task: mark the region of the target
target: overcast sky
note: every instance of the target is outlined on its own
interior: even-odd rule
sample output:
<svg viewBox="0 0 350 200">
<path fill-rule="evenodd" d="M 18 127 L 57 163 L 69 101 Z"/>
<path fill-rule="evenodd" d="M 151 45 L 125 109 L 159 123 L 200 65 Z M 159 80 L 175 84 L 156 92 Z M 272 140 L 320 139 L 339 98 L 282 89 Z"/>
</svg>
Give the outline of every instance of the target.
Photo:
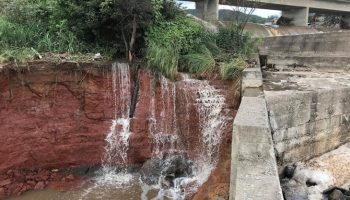
<svg viewBox="0 0 350 200">
<path fill-rule="evenodd" d="M 256 9 L 254 13 L 254 14 L 265 18 L 272 15 L 281 15 L 281 11 L 270 10 L 262 9 Z M 195 9 L 195 2 L 181 1 L 177 1 L 177 2 L 181 3 L 183 7 L 185 7 L 189 9 Z M 232 6 L 220 5 L 219 8 L 222 9 L 229 9 L 233 10 L 233 8 Z"/>
</svg>

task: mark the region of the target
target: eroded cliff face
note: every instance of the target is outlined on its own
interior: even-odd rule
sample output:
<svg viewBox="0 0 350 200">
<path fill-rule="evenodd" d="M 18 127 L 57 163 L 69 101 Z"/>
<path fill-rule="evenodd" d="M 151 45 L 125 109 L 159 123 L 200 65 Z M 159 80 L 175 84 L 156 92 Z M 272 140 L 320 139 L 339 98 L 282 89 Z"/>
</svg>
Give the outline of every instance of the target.
<svg viewBox="0 0 350 200">
<path fill-rule="evenodd" d="M 0 179 L 0 194 L 5 195 L 20 194 L 24 191 L 49 184 L 51 180 L 60 180 L 48 170 L 85 166 L 93 166 L 100 165 L 105 151 L 105 138 L 114 116 L 115 106 L 121 106 L 119 102 L 113 100 L 111 64 L 98 64 L 70 63 L 56 64 L 44 62 L 29 63 L 25 68 L 7 68 L 0 71 Z M 190 87 L 182 82 L 174 83 L 153 75 L 145 70 L 140 70 L 138 74 L 139 80 L 139 89 L 136 107 L 134 115 L 130 122 L 131 136 L 127 164 L 140 165 L 158 153 L 165 153 L 174 146 L 179 146 L 192 158 L 202 151 L 200 143 L 200 117 L 196 100 L 199 94 L 195 93 L 196 85 Z M 224 128 L 224 140 L 221 151 L 228 151 L 232 126 L 233 117 L 229 120 Z M 232 116 L 236 101 L 230 97 L 231 104 L 225 104 L 225 115 Z M 225 85 L 221 83 L 217 85 L 226 97 L 234 95 L 237 100 L 238 96 L 229 93 Z M 181 142 L 173 142 L 172 133 L 177 133 L 181 139 Z M 47 170 L 48 178 L 41 178 L 42 169 Z M 159 134 L 159 142 L 154 141 L 155 133 Z M 24 173 L 19 179 L 13 174 Z M 31 179 L 25 178 L 28 174 L 32 174 Z M 124 95 L 117 91 L 117 96 Z M 130 80 L 132 89 L 134 81 Z M 64 180 L 71 180 L 65 176 Z"/>
</svg>

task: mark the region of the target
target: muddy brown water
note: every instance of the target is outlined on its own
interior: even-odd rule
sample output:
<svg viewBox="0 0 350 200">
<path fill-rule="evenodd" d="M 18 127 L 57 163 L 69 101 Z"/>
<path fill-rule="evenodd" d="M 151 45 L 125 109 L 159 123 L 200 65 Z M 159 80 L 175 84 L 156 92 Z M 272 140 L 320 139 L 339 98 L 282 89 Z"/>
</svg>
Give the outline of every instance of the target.
<svg viewBox="0 0 350 200">
<path fill-rule="evenodd" d="M 104 177 L 104 180 L 98 180 L 93 183 L 89 184 L 85 184 L 77 189 L 65 192 L 50 189 L 46 189 L 39 191 L 29 191 L 21 195 L 22 196 L 8 198 L 7 200 L 142 200 L 152 200 L 150 199 L 159 200 L 169 200 L 174 198 L 167 198 L 166 195 L 157 199 L 158 189 L 142 188 L 146 186 L 141 184 L 139 180 L 139 176 L 135 173 L 129 182 L 124 184 L 125 180 L 116 180 L 115 177 Z M 121 177 L 121 179 L 125 179 L 125 177 Z"/>
</svg>

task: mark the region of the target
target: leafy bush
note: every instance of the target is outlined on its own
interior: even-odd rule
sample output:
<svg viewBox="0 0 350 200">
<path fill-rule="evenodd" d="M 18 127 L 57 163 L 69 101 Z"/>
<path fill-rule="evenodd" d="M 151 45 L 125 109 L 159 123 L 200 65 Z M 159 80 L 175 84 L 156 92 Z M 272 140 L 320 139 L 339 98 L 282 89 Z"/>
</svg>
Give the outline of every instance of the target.
<svg viewBox="0 0 350 200">
<path fill-rule="evenodd" d="M 220 72 L 222 79 L 226 80 L 230 80 L 240 75 L 247 65 L 246 61 L 241 57 L 240 57 L 233 59 L 231 62 L 222 64 L 220 67 Z"/>
<path fill-rule="evenodd" d="M 151 68 L 160 72 L 169 78 L 174 79 L 178 71 L 194 73 L 201 73 L 206 72 L 216 67 L 218 63 L 224 62 L 221 68 L 223 78 L 228 79 L 238 73 L 243 65 L 242 58 L 247 57 L 255 50 L 256 40 L 249 35 L 243 33 L 236 27 L 220 28 L 218 33 L 209 32 L 198 22 L 186 16 L 174 0 L 71 0 L 1 0 L 0 5 L 0 60 L 23 60 L 34 57 L 39 52 L 76 53 L 99 52 L 109 57 L 112 53 L 116 57 L 130 57 L 141 56 L 145 58 Z"/>
<path fill-rule="evenodd" d="M 121 57 L 127 55 L 129 49 L 139 55 L 141 49 L 144 45 L 143 37 L 146 30 L 152 22 L 154 18 L 153 7 L 152 2 L 155 2 L 155 0 L 102 0 L 88 0 L 84 1 L 80 0 L 73 0 L 69 1 L 65 0 L 57 0 L 60 18 L 66 19 L 68 25 L 75 34 L 86 42 L 107 47 L 111 49 L 115 49 L 116 56 Z"/>
<path fill-rule="evenodd" d="M 178 70 L 187 71 L 193 73 L 200 73 L 214 66 L 215 64 L 212 54 L 209 49 L 212 49 L 214 53 L 219 53 L 219 51 L 215 44 L 215 39 L 214 35 L 208 32 L 199 24 L 193 20 L 183 15 L 181 15 L 172 20 L 163 20 L 153 25 L 146 34 L 146 40 L 148 47 L 146 50 L 146 58 L 148 61 L 150 67 L 160 71 L 170 78 L 174 78 Z M 163 58 L 155 59 L 154 56 L 157 51 L 163 52 L 166 50 L 171 58 Z M 166 60 L 171 60 L 170 64 L 163 66 Z M 182 65 L 179 67 L 180 59 Z M 167 67 L 170 69 L 165 70 Z"/>
<path fill-rule="evenodd" d="M 87 1 L 75 0 L 70 1 L 62 0 L 2 0 L 0 4 L 1 9 L 0 14 L 3 23 L 5 19 L 7 24 L 0 24 L 0 31 L 4 32 L 2 35 L 2 50 L 5 44 L 13 49 L 28 48 L 33 48 L 41 52 L 55 52 L 81 53 L 92 52 L 96 49 L 100 49 L 100 53 L 111 54 L 120 57 L 127 55 L 129 50 L 136 53 L 144 46 L 143 36 L 145 31 L 153 19 L 153 7 L 150 0 L 85 0 Z M 6 33 L 14 29 L 19 31 L 12 35 Z M 12 26 L 7 26 L 9 22 Z"/>
<path fill-rule="evenodd" d="M 216 41 L 218 46 L 219 47 L 226 53 L 231 55 L 231 56 L 235 57 L 239 56 L 250 57 L 252 53 L 256 51 L 256 44 L 258 40 L 253 38 L 250 34 L 242 32 L 242 31 L 235 26 L 232 26 L 228 27 L 223 27 L 219 28 L 219 30 Z"/>
</svg>

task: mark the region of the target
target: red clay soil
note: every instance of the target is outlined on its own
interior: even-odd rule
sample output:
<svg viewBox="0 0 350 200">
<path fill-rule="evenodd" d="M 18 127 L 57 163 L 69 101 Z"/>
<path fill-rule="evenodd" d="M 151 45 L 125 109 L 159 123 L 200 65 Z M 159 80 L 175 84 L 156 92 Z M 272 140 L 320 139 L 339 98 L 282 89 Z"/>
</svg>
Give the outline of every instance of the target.
<svg viewBox="0 0 350 200">
<path fill-rule="evenodd" d="M 221 157 L 216 169 L 213 171 L 208 180 L 208 181 L 201 186 L 198 191 L 192 199 L 193 200 L 218 200 L 219 197 L 223 199 L 228 200 L 229 198 L 230 176 L 231 156 L 230 151 L 231 153 L 231 138 L 225 138 L 222 145 L 221 156 Z"/>
<path fill-rule="evenodd" d="M 112 89 L 112 78 L 110 64 L 88 64 L 71 62 L 56 64 L 49 62 L 34 62 L 29 64 L 24 68 L 0 69 L 0 199 L 6 196 L 17 195 L 32 189 L 41 189 L 51 184 L 59 187 L 65 183 L 71 183 L 78 178 L 69 175 L 59 176 L 53 169 L 66 169 L 82 166 L 86 167 L 100 165 L 104 152 L 105 138 L 114 115 L 114 103 Z M 190 150 L 190 156 L 194 156 L 199 149 L 192 149 L 198 141 L 199 133 L 198 116 L 196 111 L 195 103 L 187 104 L 194 101 L 195 96 L 186 96 L 187 90 L 176 86 L 176 97 L 172 96 L 172 83 L 168 83 L 167 93 L 164 93 L 164 86 L 158 81 L 149 72 L 141 70 L 139 95 L 135 113 L 130 126 L 132 133 L 128 155 L 128 163 L 140 165 L 152 156 L 152 140 L 150 134 L 150 124 L 152 101 L 155 109 L 153 116 L 158 123 L 154 130 L 166 130 L 170 133 L 177 129 L 182 138 L 186 140 L 184 149 Z M 199 191 L 193 199 L 213 199 L 211 194 L 218 194 L 223 197 L 228 193 L 229 171 L 229 150 L 232 127 L 232 122 L 225 132 L 225 141 L 221 147 L 222 154 L 218 167 L 205 185 Z M 231 112 L 235 109 L 237 100 L 237 90 L 235 89 L 226 94 Z M 192 113 L 190 118 L 186 117 L 186 112 Z M 175 102 L 177 108 L 175 112 L 173 106 Z M 162 117 L 162 112 L 168 114 Z M 166 127 L 159 127 L 164 123 Z M 116 106 L 120 106 L 118 101 Z"/>
<path fill-rule="evenodd" d="M 230 124 L 225 131 L 223 140 L 220 147 L 220 158 L 217 166 L 210 176 L 207 182 L 202 185 L 199 189 L 197 193 L 193 196 L 192 200 L 215 200 L 222 199 L 227 200 L 229 199 L 230 181 L 231 155 L 231 148 L 233 129 L 233 120 L 236 115 L 239 104 L 240 98 L 240 94 L 239 87 L 240 89 L 240 84 L 239 80 L 234 80 L 236 81 L 224 83 L 225 88 L 223 88 L 223 91 L 227 91 L 225 95 L 229 107 L 232 112 L 232 116 L 233 118 Z M 219 86 L 223 84 L 217 81 Z"/>
</svg>

